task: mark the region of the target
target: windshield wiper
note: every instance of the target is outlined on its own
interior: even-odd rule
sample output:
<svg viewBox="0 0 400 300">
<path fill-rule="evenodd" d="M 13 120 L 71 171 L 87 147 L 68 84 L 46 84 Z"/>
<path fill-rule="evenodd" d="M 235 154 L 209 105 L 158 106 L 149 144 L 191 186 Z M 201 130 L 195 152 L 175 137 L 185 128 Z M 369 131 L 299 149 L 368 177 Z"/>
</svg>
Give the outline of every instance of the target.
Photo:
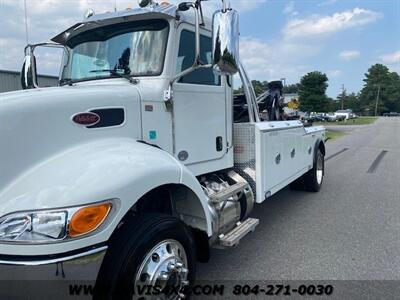
<svg viewBox="0 0 400 300">
<path fill-rule="evenodd" d="M 60 86 L 67 85 L 72 86 L 74 82 L 72 79 L 68 78 L 62 78 L 59 82 Z"/>
<path fill-rule="evenodd" d="M 129 79 L 127 80 L 131 81 L 132 75 L 128 74 L 121 74 L 116 71 L 118 70 L 112 69 L 102 69 L 100 70 L 92 70 L 88 73 L 96 73 L 109 72 L 111 75 L 116 76 L 122 78 Z"/>
<path fill-rule="evenodd" d="M 100 70 L 93 70 L 88 73 L 95 73 L 108 72 L 113 76 L 114 76 L 126 79 L 131 83 L 134 84 L 136 84 L 140 81 L 137 79 L 135 79 L 133 75 L 129 74 L 124 74 L 118 73 L 116 69 L 104 69 Z"/>
<path fill-rule="evenodd" d="M 105 69 L 103 70 L 93 70 L 88 73 L 95 73 L 108 72 L 113 76 L 126 79 L 131 83 L 136 84 L 140 81 L 137 79 L 133 78 L 133 75 L 117 73 L 114 69 Z M 75 83 L 89 81 L 103 79 L 110 78 L 107 76 L 102 76 L 98 77 L 89 77 L 85 78 L 77 79 L 64 78 L 59 81 L 60 86 L 67 85 L 71 86 Z"/>
</svg>

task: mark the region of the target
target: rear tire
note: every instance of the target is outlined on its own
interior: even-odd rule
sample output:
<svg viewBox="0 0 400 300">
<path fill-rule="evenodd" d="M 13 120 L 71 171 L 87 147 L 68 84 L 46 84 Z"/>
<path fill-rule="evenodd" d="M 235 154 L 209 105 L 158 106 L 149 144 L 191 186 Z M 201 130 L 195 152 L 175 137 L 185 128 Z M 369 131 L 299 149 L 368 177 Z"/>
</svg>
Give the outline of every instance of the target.
<svg viewBox="0 0 400 300">
<path fill-rule="evenodd" d="M 157 214 L 150 214 L 136 217 L 124 224 L 118 233 L 111 240 L 109 248 L 103 262 L 96 285 L 94 299 L 139 299 L 146 295 L 139 295 L 138 287 L 150 285 L 171 288 L 178 286 L 182 292 L 195 282 L 196 262 L 195 244 L 191 232 L 187 226 L 176 218 L 170 216 Z M 172 294 L 170 298 L 166 297 L 162 299 L 173 299 L 176 294 Z"/>
<path fill-rule="evenodd" d="M 324 171 L 324 155 L 319 148 L 315 156 L 315 161 L 312 169 L 302 176 L 290 184 L 290 188 L 293 190 L 300 191 L 319 192 L 321 188 L 323 181 L 325 169 Z"/>
<path fill-rule="evenodd" d="M 318 149 L 316 155 L 314 165 L 312 169 L 304 175 L 304 186 L 307 191 L 314 192 L 319 192 L 323 183 L 324 175 L 325 171 L 324 160 L 324 156 L 320 149 Z"/>
</svg>

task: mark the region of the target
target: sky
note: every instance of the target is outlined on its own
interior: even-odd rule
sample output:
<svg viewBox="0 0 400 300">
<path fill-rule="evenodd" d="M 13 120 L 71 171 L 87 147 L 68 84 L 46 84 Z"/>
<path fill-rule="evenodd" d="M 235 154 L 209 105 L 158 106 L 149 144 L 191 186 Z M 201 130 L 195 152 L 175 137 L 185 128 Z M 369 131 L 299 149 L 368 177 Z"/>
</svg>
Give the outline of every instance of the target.
<svg viewBox="0 0 400 300">
<path fill-rule="evenodd" d="M 327 74 L 329 81 L 328 96 L 335 98 L 340 93 L 343 85 L 348 92 L 358 92 L 362 87 L 365 74 L 370 66 L 376 63 L 386 64 L 392 71 L 400 72 L 400 0 L 302 0 L 298 1 L 276 0 L 231 0 L 231 6 L 240 11 L 240 57 L 252 79 L 263 80 L 278 80 L 285 77 L 287 84 L 299 82 L 302 76 L 312 71 L 320 71 Z M 33 43 L 47 41 L 58 33 L 80 21 L 88 8 L 92 8 L 97 13 L 113 11 L 116 2 L 118 10 L 137 7 L 138 0 L 26 0 L 28 20 L 28 42 Z M 23 50 L 26 43 L 26 33 L 24 19 L 24 0 L 0 0 L 0 69 L 20 71 L 23 59 Z M 47 74 L 58 74 L 60 62 L 57 55 L 44 51 L 38 59 L 39 72 Z M 220 1 L 214 0 L 203 3 L 208 14 L 220 6 Z M 172 4 L 180 1 L 171 0 Z"/>
</svg>

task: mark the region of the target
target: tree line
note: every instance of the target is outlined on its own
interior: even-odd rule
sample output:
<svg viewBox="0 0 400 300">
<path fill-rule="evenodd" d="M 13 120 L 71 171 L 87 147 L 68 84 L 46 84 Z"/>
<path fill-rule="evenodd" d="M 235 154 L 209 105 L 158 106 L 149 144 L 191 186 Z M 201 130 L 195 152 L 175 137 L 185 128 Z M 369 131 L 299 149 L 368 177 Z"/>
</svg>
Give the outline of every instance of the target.
<svg viewBox="0 0 400 300">
<path fill-rule="evenodd" d="M 266 81 L 252 80 L 252 84 L 255 92 L 257 96 L 261 94 L 267 90 L 268 88 L 268 81 Z M 300 83 L 295 83 L 297 84 L 293 84 L 285 85 L 283 89 L 283 93 L 286 94 L 297 94 L 299 89 Z M 234 90 L 234 94 L 243 94 L 243 89 L 244 88 L 240 87 L 239 88 Z"/>
<path fill-rule="evenodd" d="M 288 94 L 294 93 L 299 94 L 300 110 L 306 112 L 330 112 L 342 109 L 351 109 L 356 113 L 366 115 L 375 115 L 375 110 L 378 115 L 388 112 L 400 112 L 400 77 L 398 73 L 389 71 L 389 68 L 381 64 L 375 64 L 369 68 L 365 76 L 363 89 L 357 93 L 348 93 L 345 89 L 334 99 L 328 97 L 326 93 L 328 86 L 328 78 L 326 74 L 318 71 L 310 72 L 303 76 L 298 84 L 285 85 L 283 93 Z M 253 80 L 252 82 L 256 94 L 259 95 L 268 89 L 268 81 L 263 81 Z M 243 93 L 242 88 L 238 88 L 234 93 Z"/>
</svg>

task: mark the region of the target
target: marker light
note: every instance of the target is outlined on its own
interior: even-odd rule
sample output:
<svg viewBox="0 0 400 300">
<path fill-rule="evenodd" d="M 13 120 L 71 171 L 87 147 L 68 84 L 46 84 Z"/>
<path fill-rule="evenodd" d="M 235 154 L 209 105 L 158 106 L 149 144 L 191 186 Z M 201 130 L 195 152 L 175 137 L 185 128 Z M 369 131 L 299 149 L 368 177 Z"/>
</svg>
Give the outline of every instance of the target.
<svg viewBox="0 0 400 300">
<path fill-rule="evenodd" d="M 104 221 L 108 215 L 111 209 L 111 203 L 104 203 L 99 205 L 86 207 L 80 209 L 74 213 L 70 221 L 69 226 L 68 235 L 71 237 L 77 237 L 91 232 L 98 228 Z"/>
</svg>

